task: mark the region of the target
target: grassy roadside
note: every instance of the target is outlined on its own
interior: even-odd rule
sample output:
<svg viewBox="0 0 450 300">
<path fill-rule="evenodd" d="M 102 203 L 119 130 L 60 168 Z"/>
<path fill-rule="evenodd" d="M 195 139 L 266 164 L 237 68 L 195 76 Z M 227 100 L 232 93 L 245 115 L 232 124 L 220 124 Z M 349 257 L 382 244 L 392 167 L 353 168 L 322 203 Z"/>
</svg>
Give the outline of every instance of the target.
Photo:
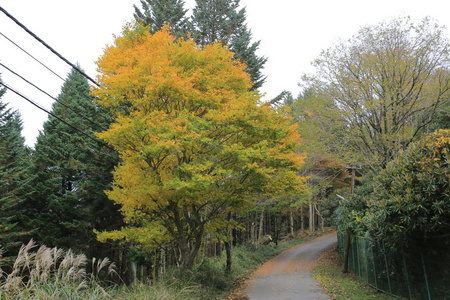
<svg viewBox="0 0 450 300">
<path fill-rule="evenodd" d="M 334 300 L 357 300 L 376 299 L 387 300 L 398 299 L 400 298 L 395 298 L 377 291 L 367 285 L 352 273 L 345 274 L 341 273 L 343 261 L 334 247 L 325 252 L 319 259 L 315 265 L 314 270 L 314 277 L 322 286 L 326 291 L 329 297 Z"/>
</svg>

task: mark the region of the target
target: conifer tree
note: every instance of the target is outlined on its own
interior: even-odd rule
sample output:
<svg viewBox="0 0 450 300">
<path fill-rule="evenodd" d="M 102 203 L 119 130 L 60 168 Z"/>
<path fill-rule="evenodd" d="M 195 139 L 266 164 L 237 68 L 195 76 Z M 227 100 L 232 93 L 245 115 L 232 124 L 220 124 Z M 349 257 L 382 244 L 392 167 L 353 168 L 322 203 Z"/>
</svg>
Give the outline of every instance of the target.
<svg viewBox="0 0 450 300">
<path fill-rule="evenodd" d="M 144 25 L 149 27 L 152 34 L 162 29 L 167 24 L 169 24 L 171 29 L 172 34 L 178 38 L 181 37 L 186 37 L 188 32 L 188 21 L 186 17 L 186 9 L 184 9 L 184 0 L 141 0 L 142 10 L 140 10 L 135 4 L 134 7 L 135 11 L 134 15 L 135 19 L 142 21 Z"/>
<path fill-rule="evenodd" d="M 23 230 L 19 224 L 21 213 L 19 205 L 23 200 L 25 194 L 24 190 L 27 180 L 26 172 L 29 165 L 28 153 L 28 149 L 24 144 L 24 139 L 21 135 L 22 127 L 22 123 L 19 113 L 8 109 L 6 104 L 0 101 L 0 245 L 6 252 L 5 256 L 14 253 L 16 247 L 20 245 L 20 240 Z M 0 97 L 4 94 L 4 90 L 0 90 Z"/>
<path fill-rule="evenodd" d="M 194 40 L 202 46 L 220 41 L 235 53 L 234 58 L 239 60 L 247 65 L 246 72 L 250 74 L 253 85 L 252 89 L 257 89 L 261 87 L 266 79 L 261 70 L 268 58 L 258 56 L 256 52 L 261 41 L 252 42 L 252 34 L 246 23 L 246 12 L 245 8 L 239 8 L 240 4 L 240 0 L 196 0 L 196 5 L 193 11 L 192 20 L 192 31 Z"/>
<path fill-rule="evenodd" d="M 33 235 L 39 241 L 49 246 L 69 247 L 81 250 L 89 254 L 94 244 L 95 239 L 93 233 L 94 228 L 100 229 L 113 228 L 120 225 L 121 218 L 117 208 L 105 195 L 104 191 L 108 189 L 111 179 L 111 172 L 117 162 L 114 152 L 103 144 L 95 137 L 94 132 L 107 128 L 110 121 L 110 117 L 105 110 L 97 105 L 89 94 L 90 90 L 88 82 L 80 73 L 73 69 L 63 86 L 57 102 L 52 107 L 53 114 L 65 120 L 66 124 L 51 116 L 45 124 L 43 130 L 38 137 L 33 157 L 34 167 L 34 192 L 29 201 L 28 209 L 30 226 L 37 229 Z"/>
</svg>

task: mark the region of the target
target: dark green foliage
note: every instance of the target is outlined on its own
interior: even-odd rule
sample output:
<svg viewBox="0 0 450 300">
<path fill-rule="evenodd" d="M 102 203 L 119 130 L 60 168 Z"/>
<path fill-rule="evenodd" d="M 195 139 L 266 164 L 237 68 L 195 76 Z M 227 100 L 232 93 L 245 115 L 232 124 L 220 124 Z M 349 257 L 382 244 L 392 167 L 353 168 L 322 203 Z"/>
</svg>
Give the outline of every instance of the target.
<svg viewBox="0 0 450 300">
<path fill-rule="evenodd" d="M 202 46 L 220 41 L 236 54 L 234 57 L 247 65 L 246 71 L 250 74 L 253 84 L 253 89 L 257 89 L 262 86 L 266 79 L 260 71 L 268 59 L 255 55 L 261 41 L 251 43 L 252 34 L 246 23 L 246 12 L 245 8 L 239 8 L 239 0 L 196 0 L 196 6 L 193 11 L 192 20 L 192 31 L 194 40 Z"/>
<path fill-rule="evenodd" d="M 184 8 L 184 0 L 141 0 L 142 10 L 140 10 L 135 4 L 134 7 L 135 11 L 134 15 L 135 19 L 142 21 L 145 26 L 149 26 L 150 32 L 153 33 L 162 29 L 165 25 L 170 24 L 171 33 L 178 38 L 181 37 L 187 37 L 188 29 L 188 21 L 186 17 L 186 11 Z"/>
<path fill-rule="evenodd" d="M 29 164 L 28 148 L 24 144 L 24 138 L 21 136 L 22 124 L 19 113 L 8 109 L 4 103 L 0 101 L 0 245 L 6 252 L 6 256 L 15 253 L 15 248 L 21 244 L 21 237 L 24 233 L 22 228 L 18 225 L 21 212 L 18 205 L 23 201 L 25 194 L 24 188 L 27 183 L 27 171 Z M 5 91 L 0 90 L 0 98 Z"/>
<path fill-rule="evenodd" d="M 447 100 L 438 108 L 436 112 L 436 116 L 432 122 L 430 126 L 431 130 L 444 129 L 450 129 L 450 100 Z"/>
<path fill-rule="evenodd" d="M 90 88 L 86 79 L 77 70 L 72 70 L 67 79 L 58 98 L 59 102 L 55 102 L 52 108 L 52 112 L 82 132 L 87 133 L 85 135 L 57 119 L 52 117 L 44 124 L 44 128 L 38 137 L 33 158 L 34 165 L 33 176 L 33 191 L 27 202 L 26 208 L 28 217 L 27 224 L 36 231 L 31 235 L 39 242 L 50 246 L 69 247 L 81 250 L 89 255 L 97 243 L 92 229 L 109 230 L 117 228 L 121 223 L 121 217 L 117 207 L 104 195 L 104 190 L 109 189 L 109 184 L 112 180 L 111 173 L 117 162 L 115 153 L 95 137 L 94 132 L 107 127 L 111 119 L 107 112 L 96 104 L 89 94 Z"/>
<path fill-rule="evenodd" d="M 450 130 L 440 130 L 413 143 L 376 176 L 368 176 L 362 182 L 362 186 L 356 189 L 355 194 L 347 200 L 341 202 L 338 212 L 339 231 L 343 232 L 348 230 L 359 235 L 364 235 L 368 231 L 377 241 L 382 240 L 386 245 L 397 249 L 410 243 L 414 243 L 428 236 L 437 236 L 448 233 L 450 226 L 450 164 Z"/>
<path fill-rule="evenodd" d="M 336 224 L 338 227 L 339 232 L 344 232 L 348 231 L 360 236 L 364 236 L 367 230 L 367 227 L 365 215 L 368 208 L 368 199 L 373 195 L 374 187 L 374 180 L 375 174 L 372 172 L 367 172 L 361 178 L 357 178 L 361 185 L 355 187 L 353 195 L 349 195 L 348 191 L 348 188 L 336 192 L 346 198 L 344 199 L 341 198 L 337 199 L 339 205 L 336 212 Z"/>
<path fill-rule="evenodd" d="M 381 239 L 391 246 L 404 246 L 414 240 L 419 240 L 429 236 L 437 236 L 449 233 L 450 227 L 450 130 L 441 130 L 435 133 L 425 137 L 413 144 L 394 160 L 387 165 L 386 169 L 382 170 L 377 180 L 372 199 L 369 203 L 367 217 L 369 228 L 375 237 Z"/>
<path fill-rule="evenodd" d="M 245 10 L 238 11 L 239 7 L 239 0 L 196 0 L 196 5 L 193 11 L 192 21 L 193 25 L 194 40 L 200 45 L 204 46 L 219 41 L 226 45 L 230 45 L 237 34 L 238 25 L 244 24 L 245 20 Z"/>
</svg>

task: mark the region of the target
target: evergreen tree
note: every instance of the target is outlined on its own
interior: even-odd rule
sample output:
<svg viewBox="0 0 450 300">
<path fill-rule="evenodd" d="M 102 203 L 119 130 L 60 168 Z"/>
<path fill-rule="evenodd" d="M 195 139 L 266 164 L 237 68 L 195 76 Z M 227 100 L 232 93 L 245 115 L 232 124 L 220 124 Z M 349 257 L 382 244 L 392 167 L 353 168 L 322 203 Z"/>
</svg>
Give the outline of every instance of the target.
<svg viewBox="0 0 450 300">
<path fill-rule="evenodd" d="M 20 238 L 23 234 L 23 229 L 20 228 L 19 221 L 21 214 L 19 206 L 25 196 L 24 187 L 27 183 L 26 174 L 29 164 L 28 153 L 28 149 L 24 144 L 24 139 L 21 135 L 22 127 L 22 123 L 19 113 L 8 109 L 6 104 L 0 101 L 0 245 L 6 252 L 6 256 L 15 252 L 15 248 L 21 244 Z M 0 92 L 0 98 L 4 93 L 3 88 Z"/>
<path fill-rule="evenodd" d="M 442 105 L 442 106 L 438 108 L 436 112 L 436 116 L 431 123 L 428 132 L 431 132 L 438 129 L 450 129 L 450 100 L 446 100 Z"/>
<path fill-rule="evenodd" d="M 121 218 L 117 208 L 104 194 L 112 180 L 111 173 L 117 162 L 116 156 L 112 150 L 95 138 L 94 132 L 107 128 L 111 118 L 105 110 L 97 105 L 89 94 L 90 90 L 88 82 L 80 73 L 73 69 L 63 86 L 57 102 L 52 107 L 53 114 L 65 120 L 70 126 L 51 116 L 45 124 L 43 130 L 38 137 L 33 157 L 34 167 L 34 191 L 28 202 L 29 226 L 36 229 L 32 237 L 49 246 L 70 247 L 90 254 L 96 246 L 93 229 L 113 229 L 121 225 Z"/>
<path fill-rule="evenodd" d="M 134 7 L 135 11 L 134 15 L 135 19 L 142 21 L 144 25 L 149 27 L 152 34 L 162 29 L 166 24 L 170 24 L 172 34 L 178 38 L 181 37 L 186 37 L 188 32 L 188 21 L 185 15 L 187 10 L 184 9 L 184 0 L 141 0 L 142 10 L 140 10 L 135 4 Z"/>
<path fill-rule="evenodd" d="M 261 70 L 268 58 L 258 56 L 256 52 L 261 41 L 251 43 L 252 34 L 246 23 L 246 12 L 245 8 L 239 8 L 239 0 L 196 0 L 196 6 L 193 11 L 192 20 L 192 31 L 194 40 L 202 46 L 220 41 L 235 53 L 234 58 L 239 60 L 247 65 L 246 72 L 250 74 L 254 89 L 261 88 L 267 77 L 262 74 Z"/>
</svg>

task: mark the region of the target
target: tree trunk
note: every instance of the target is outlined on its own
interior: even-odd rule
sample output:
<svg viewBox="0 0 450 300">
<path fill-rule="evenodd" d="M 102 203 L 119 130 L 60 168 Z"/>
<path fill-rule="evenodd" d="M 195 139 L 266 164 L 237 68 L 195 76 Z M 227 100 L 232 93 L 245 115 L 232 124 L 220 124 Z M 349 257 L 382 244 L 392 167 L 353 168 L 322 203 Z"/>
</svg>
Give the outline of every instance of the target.
<svg viewBox="0 0 450 300">
<path fill-rule="evenodd" d="M 191 271 L 194 265 L 195 260 L 199 251 L 201 247 L 202 239 L 202 234 L 197 234 L 194 242 L 187 254 L 186 259 L 184 263 L 184 267 L 188 270 Z"/>
<path fill-rule="evenodd" d="M 144 266 L 142 265 L 140 266 L 139 267 L 139 280 L 143 282 L 144 280 Z"/>
<path fill-rule="evenodd" d="M 152 280 L 153 284 L 155 284 L 157 280 L 158 273 L 157 268 L 158 252 L 159 251 L 155 251 L 155 253 L 153 257 L 152 275 Z"/>
<path fill-rule="evenodd" d="M 309 228 L 310 232 L 314 232 L 315 230 L 315 217 L 314 208 L 312 202 L 309 205 L 309 211 L 310 215 L 309 220 Z"/>
<path fill-rule="evenodd" d="M 166 254 L 164 246 L 162 247 L 161 248 L 161 260 L 160 275 L 164 275 L 165 274 L 166 266 Z"/>
<path fill-rule="evenodd" d="M 282 225 L 280 224 L 278 224 L 278 219 L 276 215 L 274 217 L 274 239 L 273 239 L 275 243 L 275 245 L 279 246 L 278 245 L 278 241 L 280 232 L 280 228 L 278 228 Z"/>
<path fill-rule="evenodd" d="M 294 212 L 290 211 L 290 216 L 289 214 L 290 222 L 290 233 L 293 238 L 294 235 L 294 220 L 293 213 Z"/>
<path fill-rule="evenodd" d="M 225 273 L 227 276 L 231 275 L 232 261 L 231 250 L 232 242 L 233 238 L 231 229 L 227 231 L 229 236 L 228 241 L 225 242 L 226 256 L 226 266 Z M 231 219 L 231 213 L 228 213 L 228 221 L 232 220 Z"/>
<path fill-rule="evenodd" d="M 191 238 L 185 238 L 190 236 L 188 234 L 186 231 L 180 231 L 178 234 L 178 242 L 177 240 L 179 246 L 181 259 L 180 263 L 181 267 L 191 271 L 193 267 L 196 258 L 201 247 L 203 238 L 204 230 L 204 223 L 200 223 L 195 226 L 191 226 Z"/>
<path fill-rule="evenodd" d="M 300 221 L 300 227 L 301 231 L 304 231 L 305 229 L 305 221 L 304 208 L 302 204 L 301 209 L 301 210 L 300 214 L 301 212 Z"/>
<path fill-rule="evenodd" d="M 256 245 L 256 241 L 255 232 L 256 234 L 255 229 L 256 231 L 255 227 L 255 223 L 253 221 L 251 224 L 250 234 L 251 236 L 250 235 L 252 245 Z"/>
<path fill-rule="evenodd" d="M 317 205 L 314 205 L 315 210 L 319 218 L 319 222 L 321 231 L 324 232 L 324 220 L 322 215 L 319 210 Z"/>
<path fill-rule="evenodd" d="M 227 241 L 225 244 L 226 254 L 226 266 L 225 273 L 228 277 L 231 273 L 232 264 L 231 247 L 231 241 Z"/>
<path fill-rule="evenodd" d="M 130 263 L 130 280 L 133 285 L 137 283 L 137 266 L 136 262 L 132 261 Z"/>
<path fill-rule="evenodd" d="M 263 236 L 264 222 L 264 210 L 262 210 L 260 216 L 260 220 L 259 231 L 258 238 L 259 242 L 261 240 Z"/>
</svg>

